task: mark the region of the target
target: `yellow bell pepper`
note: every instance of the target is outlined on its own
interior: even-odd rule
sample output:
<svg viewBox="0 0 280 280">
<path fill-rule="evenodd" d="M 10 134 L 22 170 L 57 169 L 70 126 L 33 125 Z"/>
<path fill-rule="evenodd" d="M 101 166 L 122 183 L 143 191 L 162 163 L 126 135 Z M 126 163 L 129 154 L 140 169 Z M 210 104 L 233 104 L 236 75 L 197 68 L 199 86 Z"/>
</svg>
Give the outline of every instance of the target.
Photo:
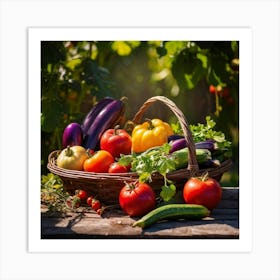
<svg viewBox="0 0 280 280">
<path fill-rule="evenodd" d="M 132 132 L 132 152 L 138 153 L 143 152 L 150 148 L 157 146 L 161 146 L 162 145 L 168 141 L 168 136 L 172 135 L 174 133 L 169 125 L 169 124 L 159 119 L 153 119 L 140 124 L 135 126 Z"/>
</svg>

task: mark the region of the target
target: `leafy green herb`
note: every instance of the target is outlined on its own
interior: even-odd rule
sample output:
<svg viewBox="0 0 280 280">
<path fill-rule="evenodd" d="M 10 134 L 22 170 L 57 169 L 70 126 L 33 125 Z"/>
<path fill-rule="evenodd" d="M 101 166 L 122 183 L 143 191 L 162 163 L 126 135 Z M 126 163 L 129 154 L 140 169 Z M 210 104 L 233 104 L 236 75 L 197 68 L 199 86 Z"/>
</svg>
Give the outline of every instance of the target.
<svg viewBox="0 0 280 280">
<path fill-rule="evenodd" d="M 168 180 L 166 176 L 170 172 L 174 171 L 176 169 L 175 162 L 169 157 L 168 157 L 171 146 L 167 143 L 161 146 L 152 148 L 140 154 L 125 155 L 120 157 L 119 163 L 123 165 L 131 164 L 131 170 L 135 172 L 139 175 L 139 182 L 152 182 L 152 174 L 158 173 L 162 175 L 164 179 L 164 184 L 162 187 L 162 191 L 160 195 L 164 201 L 168 201 L 174 196 L 176 192 L 176 188 L 172 181 Z"/>
<path fill-rule="evenodd" d="M 160 194 L 161 198 L 165 201 L 168 201 L 174 197 L 176 193 L 176 187 L 171 181 L 167 181 L 170 183 L 168 185 L 166 181 L 163 187 L 162 185 L 162 190 Z"/>
<path fill-rule="evenodd" d="M 46 174 L 48 175 L 42 175 L 41 178 L 41 202 L 47 206 L 50 212 L 55 213 L 61 212 L 60 213 L 67 211 L 66 210 L 65 201 L 69 194 L 64 190 L 62 180 L 58 176 L 51 173 Z"/>
<path fill-rule="evenodd" d="M 177 120 L 177 122 L 173 122 L 170 124 L 172 129 L 174 133 L 175 134 L 179 135 L 183 135 L 183 132 L 180 124 Z"/>
<path fill-rule="evenodd" d="M 206 124 L 200 124 L 200 123 L 196 125 L 190 125 L 190 131 L 191 129 L 193 139 L 195 143 L 197 142 L 204 141 L 210 139 L 216 140 L 218 149 L 222 150 L 231 148 L 231 142 L 227 140 L 226 140 L 225 136 L 223 132 L 214 130 L 214 128 L 216 124 L 214 120 L 212 120 L 210 116 L 206 116 Z"/>
</svg>

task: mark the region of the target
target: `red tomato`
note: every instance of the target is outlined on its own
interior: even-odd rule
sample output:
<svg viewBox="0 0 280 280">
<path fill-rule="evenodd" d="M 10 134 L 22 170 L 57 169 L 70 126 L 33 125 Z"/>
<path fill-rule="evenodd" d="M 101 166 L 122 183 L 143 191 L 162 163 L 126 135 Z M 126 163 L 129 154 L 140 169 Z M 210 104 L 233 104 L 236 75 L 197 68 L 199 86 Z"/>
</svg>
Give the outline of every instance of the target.
<svg viewBox="0 0 280 280">
<path fill-rule="evenodd" d="M 91 205 L 92 209 L 94 209 L 96 211 L 101 208 L 101 204 L 99 200 L 95 199 L 92 199 L 92 204 Z"/>
<path fill-rule="evenodd" d="M 84 171 L 90 172 L 107 173 L 110 166 L 114 161 L 114 159 L 112 155 L 107 151 L 102 150 L 98 150 L 100 151 L 95 152 L 92 156 L 85 160 L 84 164 L 83 165 Z"/>
<path fill-rule="evenodd" d="M 82 190 L 78 190 L 77 189 L 76 194 L 81 200 L 85 200 L 87 198 L 87 194 L 86 191 Z"/>
<path fill-rule="evenodd" d="M 88 200 L 86 201 L 89 206 L 91 206 L 93 198 L 94 197 L 90 196 L 86 199 Z"/>
<path fill-rule="evenodd" d="M 102 208 L 100 208 L 96 210 L 96 213 L 101 216 L 103 212 Z"/>
<path fill-rule="evenodd" d="M 126 166 L 122 165 L 121 165 L 117 162 L 115 162 L 111 164 L 109 168 L 108 173 L 124 173 L 128 171 Z"/>
<path fill-rule="evenodd" d="M 146 214 L 155 208 L 156 202 L 156 198 L 155 194 L 153 190 L 148 184 L 142 183 L 136 182 L 138 183 L 127 184 L 122 188 L 119 194 L 119 202 L 122 209 L 130 216 L 142 216 Z"/>
<path fill-rule="evenodd" d="M 185 184 L 183 190 L 183 196 L 186 203 L 191 204 L 197 204 L 202 205 L 206 207 L 210 210 L 214 209 L 217 206 L 221 199 L 222 195 L 222 189 L 220 185 L 215 179 L 211 178 L 204 178 L 191 177 Z"/>
<path fill-rule="evenodd" d="M 104 132 L 101 137 L 100 142 L 100 148 L 109 152 L 116 158 L 116 157 L 120 157 L 120 154 L 129 154 L 131 153 L 131 149 L 132 143 L 131 137 L 125 130 L 116 128 L 114 129 L 109 129 Z"/>
</svg>

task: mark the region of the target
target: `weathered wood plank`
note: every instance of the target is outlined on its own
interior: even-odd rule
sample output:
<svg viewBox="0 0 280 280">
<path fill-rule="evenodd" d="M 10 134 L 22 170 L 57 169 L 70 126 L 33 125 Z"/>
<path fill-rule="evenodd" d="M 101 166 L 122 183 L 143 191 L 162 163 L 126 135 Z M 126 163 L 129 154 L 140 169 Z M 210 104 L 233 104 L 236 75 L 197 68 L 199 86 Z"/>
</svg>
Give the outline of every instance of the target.
<svg viewBox="0 0 280 280">
<path fill-rule="evenodd" d="M 238 221 L 235 217 L 237 212 L 233 213 L 226 211 L 223 213 L 222 208 L 215 213 L 209 217 L 201 221 L 187 221 L 183 220 L 177 221 L 164 221 L 156 224 L 149 228 L 143 230 L 140 228 L 133 228 L 132 225 L 135 220 L 127 216 L 119 216 L 118 214 L 113 217 L 102 218 L 94 212 L 90 213 L 84 213 L 76 214 L 70 217 L 62 218 L 50 218 L 42 224 L 43 239 L 51 236 L 68 235 L 69 237 L 74 236 L 85 235 L 102 238 L 185 238 L 238 238 L 239 231 L 238 228 Z"/>
<path fill-rule="evenodd" d="M 223 192 L 223 199 L 217 208 L 212 211 L 211 216 L 199 221 L 175 220 L 177 221 L 163 221 L 153 225 L 153 226 L 144 230 L 138 227 L 134 228 L 131 226 L 136 219 L 131 218 L 120 209 L 113 209 L 106 211 L 102 217 L 98 216 L 93 210 L 86 208 L 82 213 L 75 213 L 69 212 L 64 218 L 56 216 L 50 217 L 42 208 L 42 221 L 41 226 L 42 238 L 120 238 L 210 238 L 239 238 L 239 200 L 238 189 L 228 189 Z"/>
<path fill-rule="evenodd" d="M 138 227 L 135 228 L 131 227 L 133 221 L 125 218 L 113 219 L 103 219 L 102 224 L 95 219 L 87 219 L 81 220 L 76 224 L 71 221 L 63 220 L 59 221 L 54 224 L 44 225 L 42 238 L 48 238 L 57 237 L 61 235 L 77 238 L 82 235 L 86 235 L 97 238 L 218 238 L 238 238 L 239 234 L 238 228 L 233 225 L 231 221 L 224 220 L 222 221 L 183 221 L 164 221 L 156 224 L 149 228 L 143 230 Z"/>
</svg>

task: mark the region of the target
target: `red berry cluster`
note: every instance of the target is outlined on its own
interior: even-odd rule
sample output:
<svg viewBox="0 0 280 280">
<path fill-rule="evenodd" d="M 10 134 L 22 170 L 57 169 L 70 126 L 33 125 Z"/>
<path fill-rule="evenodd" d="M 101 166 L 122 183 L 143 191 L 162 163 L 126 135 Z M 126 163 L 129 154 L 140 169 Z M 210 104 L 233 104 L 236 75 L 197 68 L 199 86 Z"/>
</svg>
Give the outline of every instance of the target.
<svg viewBox="0 0 280 280">
<path fill-rule="evenodd" d="M 66 200 L 66 204 L 69 208 L 74 209 L 76 209 L 80 207 L 83 203 L 85 203 L 93 209 L 97 214 L 101 215 L 102 213 L 102 205 L 100 201 L 94 197 L 90 195 L 89 197 L 87 193 L 85 190 L 80 189 L 75 191 L 75 195 L 73 196 L 69 196 Z"/>
<path fill-rule="evenodd" d="M 101 214 L 101 202 L 97 199 L 92 196 L 88 196 L 86 201 L 89 206 L 95 211 L 99 214 Z"/>
<path fill-rule="evenodd" d="M 234 102 L 234 100 L 232 96 L 230 95 L 230 91 L 228 87 L 222 87 L 221 85 L 213 86 L 215 85 L 210 85 L 209 88 L 209 92 L 212 94 L 216 94 L 221 97 L 226 99 L 226 100 L 228 104 L 233 104 Z"/>
</svg>

